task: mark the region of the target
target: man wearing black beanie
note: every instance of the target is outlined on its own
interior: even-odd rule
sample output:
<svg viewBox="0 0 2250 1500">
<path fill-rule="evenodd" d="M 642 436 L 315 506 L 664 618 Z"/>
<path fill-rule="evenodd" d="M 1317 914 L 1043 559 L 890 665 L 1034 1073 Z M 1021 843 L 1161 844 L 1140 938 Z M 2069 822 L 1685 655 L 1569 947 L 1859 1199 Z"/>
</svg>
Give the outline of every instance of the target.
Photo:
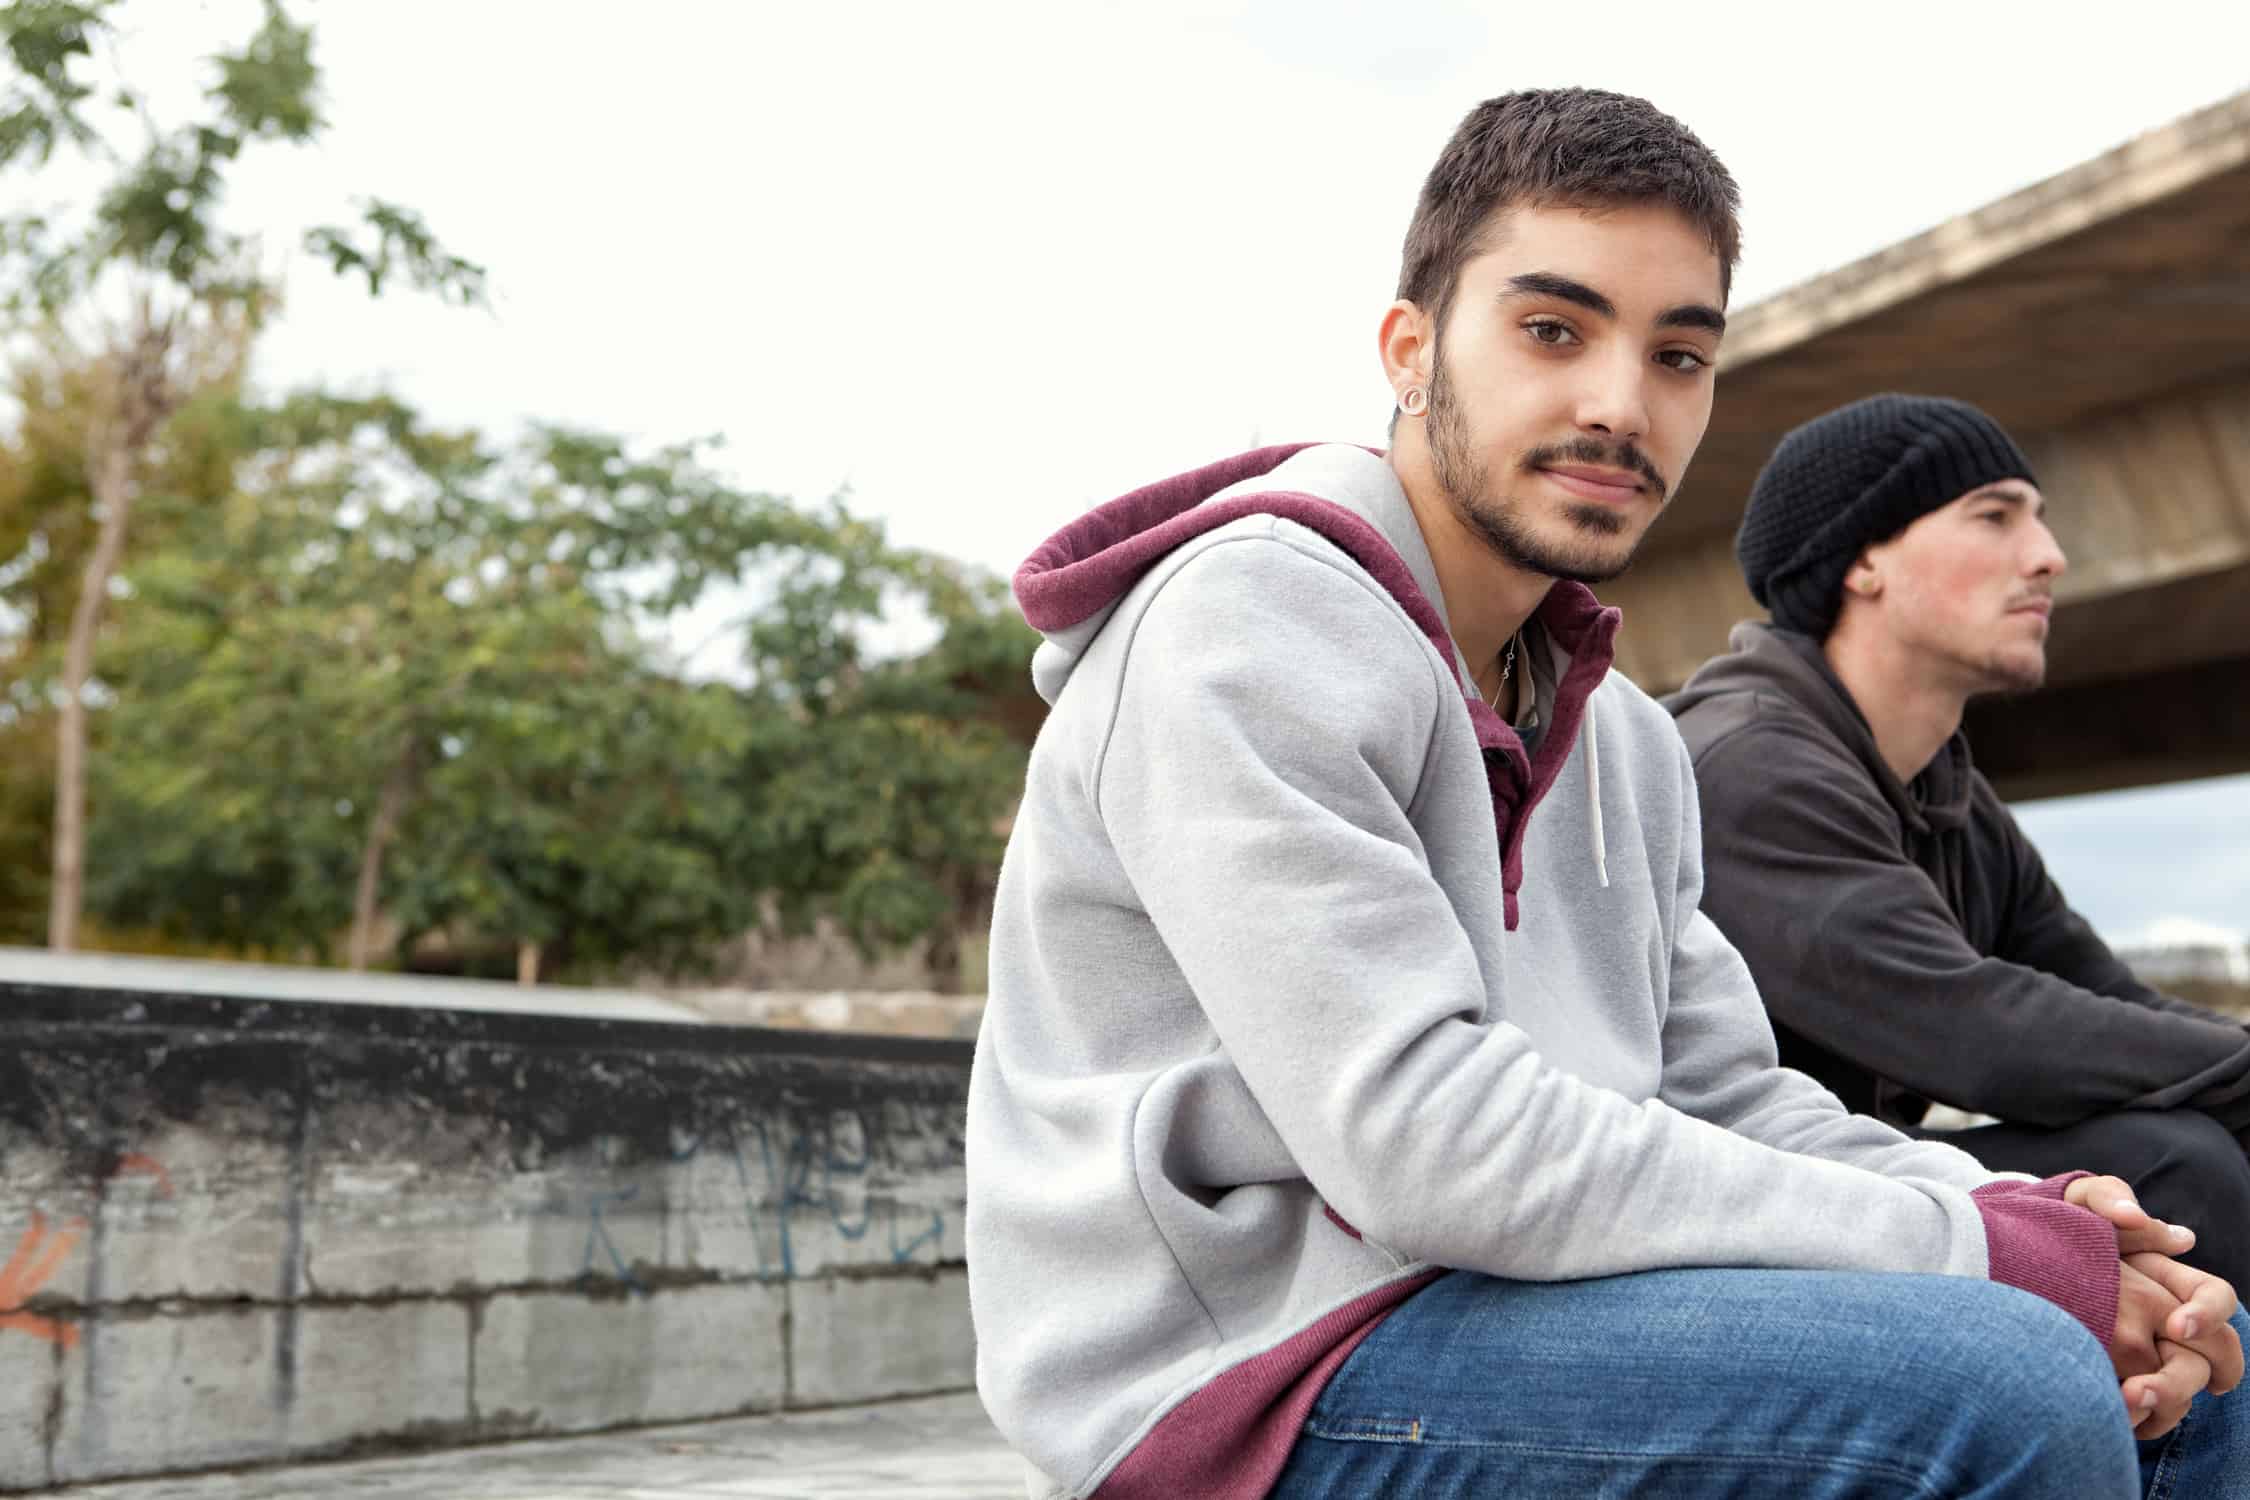
<svg viewBox="0 0 2250 1500">
<path fill-rule="evenodd" d="M 2250 1287 L 2250 1036 L 2241 1025 L 2141 985 L 2064 899 L 2029 842 L 1972 761 L 1959 724 L 1971 696 L 2034 687 L 2043 679 L 2053 584 L 2066 567 L 2026 457 L 1991 417 L 1961 401 L 1881 394 L 1828 413 L 1788 433 L 1756 480 L 1735 544 L 1748 586 L 1774 622 L 1738 625 L 1731 646 L 1667 701 L 1694 758 L 1703 813 L 1707 912 L 1745 956 L 1776 1026 L 1782 1061 L 1818 1077 L 1852 1107 L 1914 1130 L 1934 1100 L 2000 1121 L 1946 1135 L 1992 1168 L 2036 1174 L 2082 1168 L 2125 1178 L 2151 1213 L 2199 1231 L 2189 1262 Z"/>
</svg>

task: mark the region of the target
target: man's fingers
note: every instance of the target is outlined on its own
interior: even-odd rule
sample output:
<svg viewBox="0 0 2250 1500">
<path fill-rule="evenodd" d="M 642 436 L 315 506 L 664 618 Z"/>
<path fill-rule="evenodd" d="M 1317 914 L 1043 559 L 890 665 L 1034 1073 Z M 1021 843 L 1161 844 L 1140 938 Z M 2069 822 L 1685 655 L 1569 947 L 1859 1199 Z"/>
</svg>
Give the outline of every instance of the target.
<svg viewBox="0 0 2250 1500">
<path fill-rule="evenodd" d="M 2140 1206 L 2129 1184 L 2114 1176 L 2090 1176 L 2074 1180 L 2065 1188 L 2065 1201 L 2093 1210 L 2121 1230 L 2143 1230 L 2156 1223 Z"/>
<path fill-rule="evenodd" d="M 2117 1230 L 2120 1257 L 2141 1253 L 2153 1253 L 2176 1256 L 2194 1247 L 2196 1238 L 2192 1228 L 2169 1224 L 2145 1212 L 2127 1182 L 2112 1176 L 2093 1176 L 2078 1179 L 2067 1185 L 2064 1200 L 2098 1213 Z"/>
<path fill-rule="evenodd" d="M 2123 1257 L 2141 1253 L 2154 1253 L 2169 1256 L 2178 1256 L 2193 1248 L 2196 1242 L 2195 1232 L 2186 1226 L 2151 1219 L 2147 1227 L 2139 1229 L 2118 1229 L 2118 1254 Z"/>
<path fill-rule="evenodd" d="M 2130 1266 L 2151 1278 L 2182 1303 L 2163 1319 L 2162 1335 L 2193 1347 L 2211 1366 L 2211 1389 L 2220 1395 L 2235 1388 L 2244 1376 L 2244 1357 L 2240 1342 L 2228 1321 L 2237 1306 L 2236 1292 L 2227 1281 L 2160 1255 L 2142 1254 L 2131 1257 Z"/>
<path fill-rule="evenodd" d="M 2134 1376 L 2121 1383 L 2120 1390 L 2127 1409 L 2129 1422 L 2137 1439 L 2145 1440 L 2160 1436 L 2168 1427 L 2157 1426 L 2157 1410 L 2163 1396 L 2154 1375 Z"/>
<path fill-rule="evenodd" d="M 2120 1385 L 2137 1438 L 2146 1440 L 2166 1433 L 2184 1416 L 2193 1398 L 2209 1385 L 2212 1372 L 2209 1363 L 2194 1349 L 2162 1339 L 2157 1346 L 2163 1362 L 2156 1373 L 2131 1377 Z"/>
</svg>

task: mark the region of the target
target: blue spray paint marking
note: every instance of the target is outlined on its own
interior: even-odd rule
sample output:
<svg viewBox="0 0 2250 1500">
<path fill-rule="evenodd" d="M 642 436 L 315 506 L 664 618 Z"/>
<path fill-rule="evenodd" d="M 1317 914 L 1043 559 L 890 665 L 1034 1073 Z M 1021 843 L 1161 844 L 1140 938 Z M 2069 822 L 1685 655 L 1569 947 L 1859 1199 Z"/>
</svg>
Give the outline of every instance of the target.
<svg viewBox="0 0 2250 1500">
<path fill-rule="evenodd" d="M 742 1134 L 729 1122 L 722 1151 L 733 1166 L 759 1274 L 795 1279 L 798 1274 L 792 1224 L 796 1209 L 808 1209 L 826 1216 L 829 1227 L 849 1243 L 865 1241 L 879 1213 L 872 1195 L 861 1203 L 856 1219 L 848 1212 L 839 1183 L 863 1179 L 873 1167 L 874 1152 L 863 1120 L 856 1116 L 857 1151 L 839 1148 L 836 1129 L 824 1130 L 817 1150 L 809 1132 L 800 1129 L 779 1151 L 764 1121 L 752 1121 L 758 1166 L 766 1191 L 759 1191 Z M 922 1249 L 942 1245 L 946 1217 L 940 1209 L 930 1209 L 927 1225 L 921 1225 L 919 1209 L 905 1210 L 915 1231 L 909 1238 L 902 1231 L 902 1207 L 894 1200 L 882 1201 L 890 1261 L 896 1265 L 910 1264 Z M 640 1191 L 637 1186 L 591 1199 L 582 1274 L 593 1273 L 598 1243 L 618 1277 L 643 1296 L 648 1292 L 618 1249 L 602 1216 L 604 1207 L 631 1200 Z M 714 1143 L 700 1133 L 674 1148 L 670 1160 L 677 1165 L 697 1159 Z M 779 1264 L 767 1253 L 760 1203 L 772 1201 Z M 818 1192 L 812 1187 L 815 1170 L 820 1174 Z"/>
<path fill-rule="evenodd" d="M 894 1264 L 904 1264 L 912 1259 L 916 1250 L 925 1244 L 936 1245 L 942 1240 L 944 1221 L 942 1213 L 935 1209 L 931 1210 L 931 1222 L 922 1232 L 902 1246 L 899 1240 L 899 1216 L 897 1206 L 894 1202 L 889 1215 L 890 1247 Z"/>
<path fill-rule="evenodd" d="M 592 1275 L 597 1241 L 606 1252 L 617 1276 L 638 1295 L 648 1296 L 648 1289 L 633 1272 L 618 1250 L 603 1220 L 604 1206 L 629 1201 L 638 1195 L 638 1185 L 620 1191 L 592 1198 L 590 1205 L 590 1224 L 583 1257 L 581 1275 Z"/>
<path fill-rule="evenodd" d="M 821 1154 L 823 1202 L 833 1226 L 849 1243 L 863 1239 L 871 1226 L 873 1210 L 871 1203 L 863 1202 L 860 1220 L 856 1226 L 846 1224 L 839 1206 L 835 1180 L 839 1172 L 856 1177 L 864 1176 L 872 1162 L 872 1154 L 863 1120 L 854 1115 L 860 1141 L 860 1149 L 856 1160 L 841 1157 L 835 1147 L 836 1131 L 825 1132 L 827 1147 Z M 808 1149 L 806 1167 L 808 1176 L 810 1163 Z"/>
</svg>

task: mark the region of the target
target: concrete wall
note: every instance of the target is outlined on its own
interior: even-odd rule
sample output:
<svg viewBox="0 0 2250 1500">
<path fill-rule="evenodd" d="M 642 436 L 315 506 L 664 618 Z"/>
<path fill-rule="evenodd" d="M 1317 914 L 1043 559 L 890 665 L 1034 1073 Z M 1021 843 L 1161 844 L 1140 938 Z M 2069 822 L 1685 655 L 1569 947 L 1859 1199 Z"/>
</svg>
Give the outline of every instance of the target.
<svg viewBox="0 0 2250 1500">
<path fill-rule="evenodd" d="M 667 988 L 657 991 L 668 1001 L 686 1007 L 707 1020 L 721 1024 L 973 1040 L 980 1024 L 986 996 L 942 994 L 928 991 L 767 990 L 708 986 Z"/>
<path fill-rule="evenodd" d="M 0 1488 L 848 1402 L 968 1386 L 973 1376 L 961 1246 L 961 1120 L 969 1052 L 965 1043 L 787 1033 L 619 1015 L 540 1015 L 509 987 L 448 986 L 444 1009 L 348 999 L 284 1000 L 186 992 L 210 980 L 131 988 L 159 971 L 111 960 L 83 964 L 0 955 Z"/>
</svg>

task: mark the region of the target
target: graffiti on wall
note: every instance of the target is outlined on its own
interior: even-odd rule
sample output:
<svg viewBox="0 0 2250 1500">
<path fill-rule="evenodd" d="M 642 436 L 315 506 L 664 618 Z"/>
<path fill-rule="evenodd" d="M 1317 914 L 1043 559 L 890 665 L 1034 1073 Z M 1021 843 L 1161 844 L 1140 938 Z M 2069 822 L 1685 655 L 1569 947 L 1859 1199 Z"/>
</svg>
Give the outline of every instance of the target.
<svg viewBox="0 0 2250 1500">
<path fill-rule="evenodd" d="M 75 1346 L 81 1334 L 77 1326 L 67 1320 L 29 1311 L 25 1304 L 54 1278 L 89 1225 L 83 1217 L 72 1217 L 51 1230 L 46 1213 L 33 1208 L 30 1225 L 22 1231 L 5 1266 L 0 1266 L 0 1330 L 15 1329 L 67 1349 Z M 168 1198 L 175 1194 L 170 1174 L 161 1162 L 139 1151 L 120 1154 L 107 1176 L 147 1175 L 156 1182 L 159 1195 Z"/>
<path fill-rule="evenodd" d="M 86 1220 L 75 1217 L 51 1232 L 44 1212 L 34 1209 L 30 1226 L 23 1231 L 9 1260 L 0 1269 L 0 1329 L 14 1329 L 68 1349 L 76 1344 L 80 1332 L 70 1322 L 25 1310 L 24 1304 L 55 1275 L 86 1228 Z"/>
<path fill-rule="evenodd" d="M 866 1245 L 875 1259 L 898 1267 L 929 1259 L 943 1244 L 948 1220 L 944 1209 L 886 1193 L 876 1136 L 861 1113 L 844 1109 L 825 1120 L 728 1123 L 677 1143 L 669 1162 L 676 1167 L 707 1160 L 730 1183 L 760 1276 L 794 1280 L 803 1273 L 801 1237 L 809 1224 L 849 1245 Z M 0 1330 L 14 1329 L 66 1349 L 76 1347 L 81 1331 L 72 1320 L 28 1308 L 27 1304 L 58 1275 L 89 1228 L 83 1216 L 57 1222 L 36 1208 L 0 1272 Z M 615 1220 L 642 1196 L 644 1184 L 605 1184 L 582 1200 L 586 1226 L 579 1273 L 611 1278 L 636 1296 L 652 1291 L 618 1236 L 631 1234 Z M 173 1177 L 161 1161 L 141 1151 L 124 1151 L 115 1156 L 105 1178 L 145 1177 L 158 1197 L 175 1197 Z"/>
<path fill-rule="evenodd" d="M 803 1125 L 770 1129 L 763 1119 L 739 1129 L 731 1123 L 691 1139 L 673 1152 L 672 1163 L 683 1166 L 713 1156 L 732 1173 L 761 1275 L 793 1279 L 799 1275 L 797 1225 L 806 1214 L 849 1243 L 875 1243 L 895 1266 L 913 1263 L 924 1249 L 942 1244 L 946 1221 L 942 1209 L 907 1203 L 875 1191 L 876 1153 L 865 1119 L 855 1112 L 842 1110 L 821 1129 Z M 649 1291 L 618 1246 L 606 1213 L 639 1197 L 639 1184 L 589 1195 L 582 1274 L 600 1274 L 603 1268 L 637 1294 Z"/>
</svg>

